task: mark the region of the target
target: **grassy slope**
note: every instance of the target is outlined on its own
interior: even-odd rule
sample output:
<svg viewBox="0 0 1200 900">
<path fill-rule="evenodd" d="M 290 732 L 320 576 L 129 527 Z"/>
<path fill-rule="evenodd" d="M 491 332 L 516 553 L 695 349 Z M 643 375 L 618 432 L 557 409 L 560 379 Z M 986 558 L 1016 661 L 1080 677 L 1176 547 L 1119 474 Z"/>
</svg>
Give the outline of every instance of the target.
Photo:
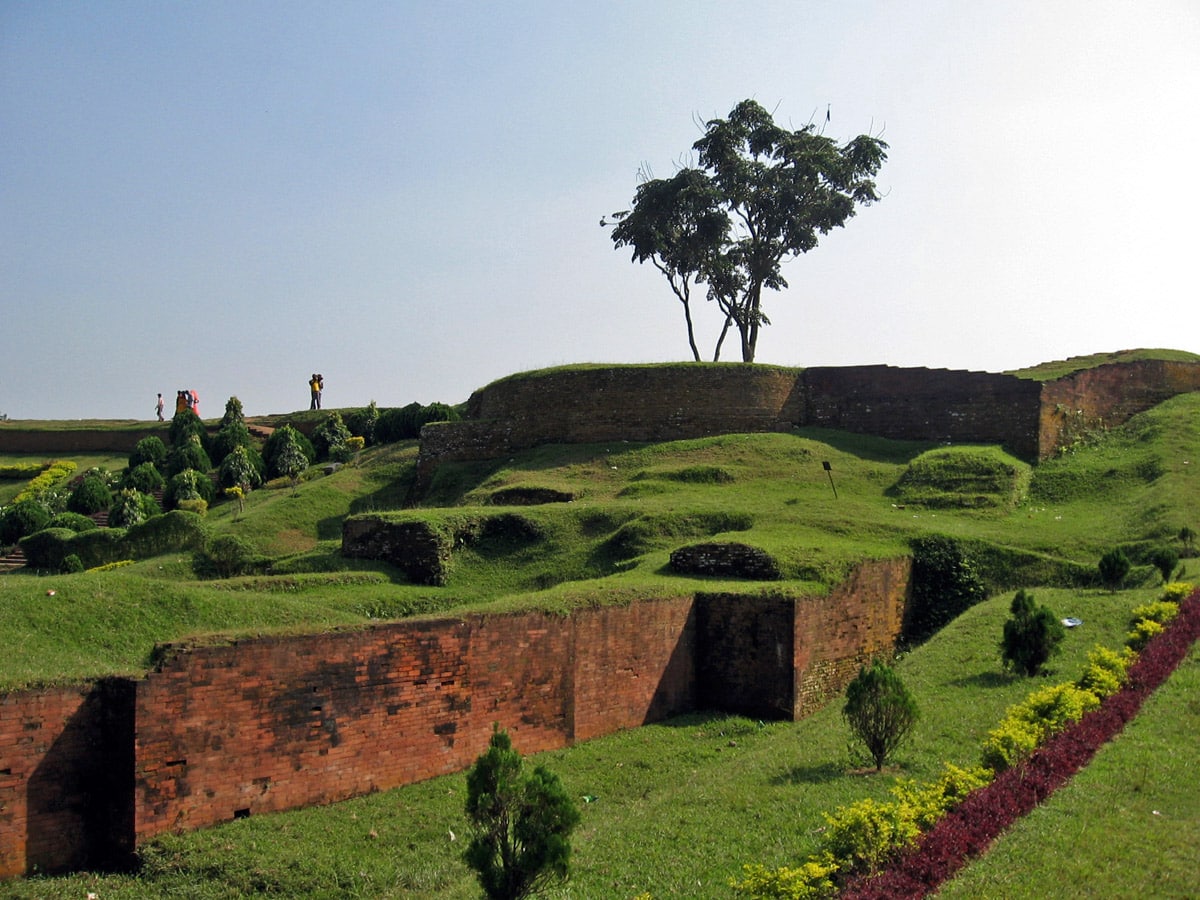
<svg viewBox="0 0 1200 900">
<path fill-rule="evenodd" d="M 1183 362 L 1200 362 L 1200 355 L 1185 351 L 1161 349 L 1137 349 L 1095 354 L 1069 358 L 1065 360 L 1049 362 L 1008 373 L 1038 381 L 1048 381 L 1068 376 L 1076 372 L 1106 364 L 1147 360 L 1159 360 Z"/>
<path fill-rule="evenodd" d="M 738 512 L 751 518 L 751 529 L 719 535 L 769 548 L 788 561 L 791 589 L 817 589 L 856 556 L 900 552 L 907 537 L 929 529 L 1060 554 L 1090 564 L 1112 543 L 1163 540 L 1199 520 L 1200 394 L 1167 402 L 1099 445 L 1038 467 L 1029 500 L 1017 508 L 964 512 L 899 508 L 888 492 L 911 459 L 928 447 L 829 433 L 739 436 L 664 445 L 545 448 L 502 463 L 447 468 L 436 499 L 472 510 L 495 490 L 520 485 L 570 490 L 580 498 L 574 504 L 521 512 L 562 520 L 552 543 L 528 555 L 534 574 L 487 545 L 460 555 L 446 589 L 408 585 L 385 565 L 350 566 L 335 553 L 341 518 L 347 513 L 398 506 L 416 452 L 410 444 L 370 451 L 360 466 L 304 483 L 294 492 L 285 484 L 252 494 L 241 517 L 228 504 L 209 511 L 213 530 L 235 532 L 274 554 L 295 554 L 282 562 L 298 575 L 218 584 L 192 581 L 189 560 L 166 556 L 107 573 L 48 577 L 0 576 L 0 634 L 5 684 L 138 670 L 155 642 L 201 633 L 316 627 L 405 612 L 506 604 L 586 602 L 601 593 L 634 596 L 696 585 L 662 571 L 671 547 L 700 537 L 686 532 L 689 514 Z M 591 795 L 578 841 L 574 896 L 632 896 L 644 887 L 658 895 L 729 896 L 723 884 L 742 862 L 796 863 L 812 849 L 822 810 L 886 790 L 887 781 L 847 775 L 845 736 L 834 705 L 804 723 L 772 724 L 692 718 L 617 735 L 545 758 L 578 796 Z M 13 896 L 75 896 L 99 884 L 101 896 L 245 896 L 264 885 L 290 896 L 475 896 L 447 834 L 462 834 L 462 777 L 456 776 L 333 807 L 247 821 L 154 845 L 148 882 L 84 877 L 30 883 Z M 930 777 L 943 760 L 972 762 L 982 735 L 1029 686 L 1001 676 L 994 648 L 1009 596 L 999 596 L 972 610 L 900 663 L 925 712 L 918 740 L 899 760 L 906 775 Z M 1036 590 L 1038 600 L 1085 621 L 1058 667 L 1069 679 L 1094 641 L 1119 646 L 1126 609 L 1155 593 Z M 1103 778 L 1111 795 L 1138 794 L 1151 758 L 1119 759 Z M 1190 737 L 1168 716 L 1146 720 L 1152 742 L 1170 757 L 1190 754 Z M 1157 821 L 1134 817 L 1134 834 L 1114 829 L 1115 864 L 1142 869 L 1147 861 L 1118 849 L 1151 841 Z M 1200 891 L 1193 869 L 1167 847 L 1153 865 L 1184 894 Z M 1053 825 L 1035 833 L 1046 875 L 1054 870 L 1053 852 L 1079 853 Z M 998 870 L 962 896 L 995 896 L 989 884 L 1037 877 L 996 855 Z M 1197 802 L 1192 780 L 1173 797 L 1186 834 L 1194 836 Z M 642 525 L 617 561 L 595 549 L 632 521 Z M 529 583 L 560 567 L 580 579 L 534 591 Z M 820 464 L 830 460 L 838 497 Z"/>
<path fill-rule="evenodd" d="M 511 510 L 541 526 L 546 539 L 529 546 L 486 540 L 456 553 L 448 584 L 440 589 L 410 584 L 388 565 L 340 558 L 340 522 L 350 513 L 399 507 L 416 461 L 414 444 L 391 445 L 366 452 L 360 464 L 303 482 L 296 491 L 282 482 L 251 494 L 241 515 L 230 502 L 213 506 L 207 520 L 214 532 L 238 534 L 274 558 L 285 577 L 216 583 L 193 580 L 190 556 L 164 556 L 107 573 L 35 578 L 25 574 L 0 576 L 0 647 L 0 686 L 137 671 L 145 666 L 155 643 L 214 632 L 255 633 L 268 630 L 350 624 L 405 614 L 534 604 L 550 608 L 719 586 L 712 581 L 683 578 L 666 569 L 671 549 L 711 537 L 750 543 L 777 555 L 787 578 L 767 585 L 729 582 L 737 590 L 821 591 L 859 558 L 904 553 L 910 536 L 933 531 L 1036 551 L 1090 566 L 1113 544 L 1168 542 L 1183 525 L 1200 522 L 1200 395 L 1183 395 L 1142 416 L 1098 446 L 1038 466 L 1027 501 L 1017 506 L 969 510 L 925 509 L 897 502 L 891 491 L 910 462 L 929 446 L 827 432 L 730 436 L 653 445 L 622 444 L 540 448 L 502 462 L 443 467 L 428 504 L 447 504 L 453 514 L 486 515 L 501 511 L 486 504 L 494 491 L 519 486 L 557 489 L 577 496 L 576 502 Z M 414 513 L 447 515 L 446 509 Z"/>
</svg>

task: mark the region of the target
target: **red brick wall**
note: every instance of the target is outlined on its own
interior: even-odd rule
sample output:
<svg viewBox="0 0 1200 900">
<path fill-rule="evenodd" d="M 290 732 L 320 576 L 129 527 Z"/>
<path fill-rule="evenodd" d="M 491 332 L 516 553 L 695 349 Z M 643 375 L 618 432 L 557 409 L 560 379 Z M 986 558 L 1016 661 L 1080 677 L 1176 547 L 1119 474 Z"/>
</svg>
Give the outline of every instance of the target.
<svg viewBox="0 0 1200 900">
<path fill-rule="evenodd" d="M 132 682 L 111 679 L 93 685 L 42 689 L 0 694 L 0 879 L 16 877 L 36 870 L 51 871 L 84 867 L 129 854 L 132 848 Z"/>
<path fill-rule="evenodd" d="M 795 705 L 792 718 L 800 719 L 819 709 L 829 698 L 841 692 L 857 674 L 859 667 L 875 656 L 892 651 L 901 632 L 909 591 L 911 559 L 867 561 L 855 569 L 844 582 L 823 597 L 802 599 L 796 603 L 794 648 Z"/>
<path fill-rule="evenodd" d="M 626 728 L 634 727 L 697 708 L 695 681 L 697 638 L 691 597 L 579 611 L 575 615 L 572 679 L 572 739 L 585 740 Z"/>
</svg>

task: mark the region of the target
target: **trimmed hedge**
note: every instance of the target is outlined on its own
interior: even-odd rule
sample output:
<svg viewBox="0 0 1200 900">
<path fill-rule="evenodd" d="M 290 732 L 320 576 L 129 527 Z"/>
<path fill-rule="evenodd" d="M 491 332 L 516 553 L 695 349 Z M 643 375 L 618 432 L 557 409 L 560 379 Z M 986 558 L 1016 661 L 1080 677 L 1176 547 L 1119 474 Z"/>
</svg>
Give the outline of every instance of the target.
<svg viewBox="0 0 1200 900">
<path fill-rule="evenodd" d="M 1129 668 L 1127 685 L 1070 727 L 1051 738 L 1026 761 L 999 774 L 991 784 L 971 794 L 918 841 L 916 848 L 883 872 L 849 882 L 839 896 L 857 900 L 925 897 L 962 868 L 970 859 L 984 852 L 995 838 L 1046 799 L 1089 762 L 1099 749 L 1115 737 L 1137 714 L 1143 703 L 1176 669 L 1200 635 L 1200 592 L 1195 592 L 1180 605 L 1179 615 L 1148 645 Z"/>
</svg>

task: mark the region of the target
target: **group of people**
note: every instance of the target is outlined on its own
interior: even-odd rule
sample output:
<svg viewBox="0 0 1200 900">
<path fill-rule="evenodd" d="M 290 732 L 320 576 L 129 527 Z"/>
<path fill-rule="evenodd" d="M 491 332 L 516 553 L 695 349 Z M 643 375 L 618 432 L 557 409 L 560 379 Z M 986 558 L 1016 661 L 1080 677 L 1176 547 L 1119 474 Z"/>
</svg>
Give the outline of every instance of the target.
<svg viewBox="0 0 1200 900">
<path fill-rule="evenodd" d="M 193 390 L 178 390 L 175 411 L 176 415 L 185 410 L 190 410 L 198 416 L 200 415 L 198 393 Z M 157 393 L 156 412 L 158 421 L 164 421 L 164 411 L 165 405 L 162 393 Z"/>
<path fill-rule="evenodd" d="M 175 414 L 189 409 L 199 417 L 199 401 L 197 392 L 193 390 L 178 390 L 177 395 Z M 313 373 L 309 382 L 311 397 L 310 409 L 321 409 L 321 400 L 324 383 L 322 374 Z M 165 421 L 164 416 L 165 405 L 162 393 L 157 393 L 156 412 L 158 421 Z"/>
</svg>

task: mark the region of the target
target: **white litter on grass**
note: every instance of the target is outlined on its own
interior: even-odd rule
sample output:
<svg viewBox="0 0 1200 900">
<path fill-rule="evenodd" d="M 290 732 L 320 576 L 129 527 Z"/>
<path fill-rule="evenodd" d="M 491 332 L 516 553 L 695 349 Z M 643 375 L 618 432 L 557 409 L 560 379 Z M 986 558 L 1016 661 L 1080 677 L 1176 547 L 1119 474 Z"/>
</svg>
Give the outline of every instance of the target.
<svg viewBox="0 0 1200 900">
<path fill-rule="evenodd" d="M 1082 624 L 1082 620 L 1074 617 L 1069 617 L 1062 619 L 1062 624 L 1069 628 L 1073 628 Z"/>
</svg>

